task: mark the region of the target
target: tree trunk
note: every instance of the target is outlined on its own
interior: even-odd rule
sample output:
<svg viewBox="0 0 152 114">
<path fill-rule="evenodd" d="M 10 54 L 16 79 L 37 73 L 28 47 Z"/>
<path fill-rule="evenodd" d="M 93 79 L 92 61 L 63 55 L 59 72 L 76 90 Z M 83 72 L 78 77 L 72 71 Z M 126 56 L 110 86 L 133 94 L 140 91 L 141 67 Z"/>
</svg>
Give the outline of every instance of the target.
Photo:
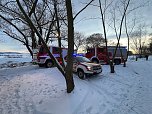
<svg viewBox="0 0 152 114">
<path fill-rule="evenodd" d="M 67 12 L 68 26 L 68 49 L 67 64 L 65 69 L 66 73 L 65 78 L 66 78 L 67 88 L 67 92 L 70 93 L 74 88 L 73 73 L 73 58 L 72 60 L 74 49 L 74 33 L 73 18 L 72 7 L 71 0 L 66 0 L 66 8 Z"/>
<path fill-rule="evenodd" d="M 111 73 L 115 73 L 114 66 L 113 62 L 111 61 L 110 60 L 110 65 Z"/>
<path fill-rule="evenodd" d="M 35 34 L 34 30 L 31 28 L 31 32 L 32 44 L 32 49 L 35 49 L 37 45 L 36 41 Z"/>
<path fill-rule="evenodd" d="M 39 28 L 39 32 L 41 35 L 42 37 L 42 29 L 39 23 L 38 24 Z M 38 45 L 39 45 L 43 44 L 41 43 L 41 39 L 39 37 L 38 41 Z"/>
<path fill-rule="evenodd" d="M 65 75 L 66 77 L 65 76 L 66 80 L 67 92 L 67 93 L 71 93 L 73 91 L 74 87 L 74 81 L 72 77 L 73 77 L 73 71 L 72 73 L 69 69 L 69 72 L 67 68 Z"/>
<path fill-rule="evenodd" d="M 61 38 L 61 34 L 59 20 L 58 13 L 57 4 L 57 0 L 55 0 L 54 3 L 55 16 L 57 25 L 57 31 L 58 35 L 57 33 L 58 43 L 59 49 L 60 57 L 62 61 L 62 66 L 65 70 L 64 58 L 63 60 L 62 49 L 61 45 L 62 47 Z"/>
<path fill-rule="evenodd" d="M 104 33 L 105 40 L 106 48 L 106 55 L 108 59 L 108 62 L 110 67 L 111 73 L 114 73 L 114 68 L 113 61 L 111 61 L 109 55 L 108 50 L 108 46 L 107 37 L 106 28 L 105 21 L 104 14 L 101 3 L 101 0 L 99 0 L 99 4 L 101 16 L 102 18 L 102 22 Z"/>
<path fill-rule="evenodd" d="M 30 54 L 32 57 L 33 59 L 33 52 L 30 47 L 26 44 L 27 45 L 25 45 L 28 50 L 30 53 Z"/>
<path fill-rule="evenodd" d="M 123 67 L 126 67 L 126 60 L 124 60 L 124 64 Z"/>
</svg>

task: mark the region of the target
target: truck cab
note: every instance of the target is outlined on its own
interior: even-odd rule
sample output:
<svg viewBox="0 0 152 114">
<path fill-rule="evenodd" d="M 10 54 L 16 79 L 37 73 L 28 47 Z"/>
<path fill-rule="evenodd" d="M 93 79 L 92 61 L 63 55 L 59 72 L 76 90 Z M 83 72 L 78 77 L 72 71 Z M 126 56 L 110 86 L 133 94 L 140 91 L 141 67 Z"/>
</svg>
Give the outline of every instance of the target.
<svg viewBox="0 0 152 114">
<path fill-rule="evenodd" d="M 85 57 L 89 58 L 92 62 L 97 63 L 107 64 L 108 63 L 108 59 L 107 54 L 105 48 L 88 48 L 87 50 L 87 54 L 86 52 Z M 111 52 L 108 52 L 110 58 L 112 58 L 112 56 Z"/>
</svg>

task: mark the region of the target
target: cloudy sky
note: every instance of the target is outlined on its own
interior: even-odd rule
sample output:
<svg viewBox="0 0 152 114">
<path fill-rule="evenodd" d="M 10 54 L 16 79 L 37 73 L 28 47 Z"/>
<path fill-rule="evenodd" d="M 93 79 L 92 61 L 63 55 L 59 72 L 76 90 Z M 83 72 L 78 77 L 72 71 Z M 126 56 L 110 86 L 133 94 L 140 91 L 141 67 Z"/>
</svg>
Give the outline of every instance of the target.
<svg viewBox="0 0 152 114">
<path fill-rule="evenodd" d="M 99 33 L 103 34 L 102 23 L 101 24 L 100 13 L 99 8 L 95 6 L 97 4 L 98 0 L 95 0 L 94 5 L 89 6 L 86 10 L 85 10 L 76 18 L 74 22 L 75 24 L 75 31 L 78 31 L 84 33 L 85 36 L 88 36 L 94 33 Z M 147 4 L 143 6 L 145 7 L 141 7 L 137 9 L 133 12 L 128 15 L 128 26 L 131 27 L 132 25 L 131 19 L 137 18 L 136 21 L 139 24 L 145 24 L 148 30 L 151 26 L 152 28 L 152 0 L 132 0 L 131 4 L 129 8 L 130 9 L 135 8 L 142 5 L 142 4 L 146 3 Z M 18 42 L 13 40 L 6 36 L 1 32 L 0 33 L 0 52 L 3 51 L 12 51 L 23 52 L 27 52 L 26 48 L 21 44 Z M 115 38 L 115 35 L 110 22 L 110 11 L 111 11 L 110 9 L 107 13 L 107 20 L 108 25 L 106 25 L 108 38 L 112 39 Z M 85 6 L 85 2 L 86 3 L 90 0 L 73 0 L 74 12 L 75 14 Z M 125 37 L 121 41 L 122 44 L 126 45 L 125 35 L 122 36 Z M 119 20 L 121 16 L 120 15 L 116 17 Z M 116 24 L 119 25 L 119 23 Z M 148 1 L 150 2 L 147 2 Z"/>
<path fill-rule="evenodd" d="M 89 34 L 100 32 L 98 33 L 103 33 L 102 25 L 100 17 L 101 17 L 100 14 L 99 8 L 98 8 L 95 6 L 90 6 L 80 14 L 75 21 L 75 30 L 77 30 L 83 32 L 87 35 L 91 35 Z M 151 26 L 152 26 L 152 0 L 130 0 L 132 1 L 129 7 L 129 10 L 132 9 L 136 8 L 138 8 L 137 9 L 130 13 L 127 18 L 128 18 L 129 22 L 130 21 L 135 18 L 137 18 L 136 21 L 137 24 L 142 23 L 140 24 L 145 24 Z M 88 2 L 88 0 L 83 0 L 83 3 L 82 0 L 77 0 L 79 1 L 75 1 L 78 5 L 74 7 L 76 11 L 74 12 L 77 12 L 85 5 L 83 4 Z M 109 34 L 107 35 L 112 36 L 114 35 L 114 34 L 111 27 L 107 25 L 106 27 Z M 108 17 L 107 21 L 110 21 L 111 17 L 111 13 L 110 15 L 111 8 L 108 9 L 106 13 L 107 19 Z M 98 0 L 95 0 L 94 5 L 97 5 Z M 121 19 L 121 15 L 120 17 L 119 13 L 117 19 Z M 112 0 L 115 1 L 117 0 Z M 136 7 L 141 7 L 139 8 Z M 103 1 L 105 0 L 101 0 Z M 111 31 L 113 32 L 110 32 Z"/>
</svg>

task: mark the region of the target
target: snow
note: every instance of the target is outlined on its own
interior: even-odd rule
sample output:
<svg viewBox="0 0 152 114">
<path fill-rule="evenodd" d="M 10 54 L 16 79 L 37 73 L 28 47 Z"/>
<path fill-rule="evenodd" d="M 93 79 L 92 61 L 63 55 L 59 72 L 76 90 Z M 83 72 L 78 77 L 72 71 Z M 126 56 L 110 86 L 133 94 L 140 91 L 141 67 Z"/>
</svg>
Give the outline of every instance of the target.
<svg viewBox="0 0 152 114">
<path fill-rule="evenodd" d="M 115 73 L 111 74 L 108 65 L 103 65 L 103 72 L 98 75 L 89 77 L 84 80 L 79 79 L 75 73 L 74 76 L 75 87 L 74 91 L 70 94 L 66 93 L 66 84 L 64 78 L 57 68 L 40 68 L 36 65 L 20 66 L 22 67 L 4 68 L 0 69 L 0 114 L 151 114 L 152 112 L 152 58 L 151 56 L 147 62 L 144 58 L 136 60 L 132 58 L 127 62 L 127 67 L 123 67 L 123 65 L 115 65 Z"/>
<path fill-rule="evenodd" d="M 0 54 L 0 68 L 5 68 L 12 67 L 10 68 L 15 67 L 23 66 L 28 65 L 29 65 L 29 64 L 32 60 L 31 56 L 30 55 L 25 53 L 26 54 L 15 54 L 17 53 L 12 54 L 6 53 L 2 53 L 4 54 Z"/>
</svg>

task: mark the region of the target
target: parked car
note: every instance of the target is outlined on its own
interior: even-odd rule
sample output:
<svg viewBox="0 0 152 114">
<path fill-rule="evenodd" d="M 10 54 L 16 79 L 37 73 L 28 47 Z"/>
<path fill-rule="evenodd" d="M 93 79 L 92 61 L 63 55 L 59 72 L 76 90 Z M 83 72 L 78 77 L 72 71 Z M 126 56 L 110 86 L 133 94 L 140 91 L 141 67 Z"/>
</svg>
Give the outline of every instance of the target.
<svg viewBox="0 0 152 114">
<path fill-rule="evenodd" d="M 73 71 L 77 73 L 79 78 L 82 79 L 84 79 L 86 75 L 89 75 L 98 74 L 102 72 L 102 66 L 99 64 L 91 62 L 88 58 L 81 56 L 77 56 L 73 57 Z"/>
</svg>

